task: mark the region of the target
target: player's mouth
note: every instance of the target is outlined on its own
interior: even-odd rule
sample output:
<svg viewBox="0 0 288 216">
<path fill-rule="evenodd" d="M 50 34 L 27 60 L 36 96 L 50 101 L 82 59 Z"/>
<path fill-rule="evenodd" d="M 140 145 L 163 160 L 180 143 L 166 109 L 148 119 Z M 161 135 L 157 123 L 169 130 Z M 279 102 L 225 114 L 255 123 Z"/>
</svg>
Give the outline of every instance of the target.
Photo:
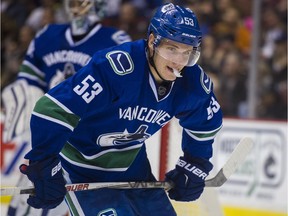
<svg viewBox="0 0 288 216">
<path fill-rule="evenodd" d="M 178 71 L 178 69 L 167 66 L 168 70 L 173 73 L 176 77 L 182 77 L 180 71 L 179 69 Z"/>
<path fill-rule="evenodd" d="M 173 68 L 172 68 L 168 66 L 167 65 L 168 70 L 173 73 Z"/>
</svg>

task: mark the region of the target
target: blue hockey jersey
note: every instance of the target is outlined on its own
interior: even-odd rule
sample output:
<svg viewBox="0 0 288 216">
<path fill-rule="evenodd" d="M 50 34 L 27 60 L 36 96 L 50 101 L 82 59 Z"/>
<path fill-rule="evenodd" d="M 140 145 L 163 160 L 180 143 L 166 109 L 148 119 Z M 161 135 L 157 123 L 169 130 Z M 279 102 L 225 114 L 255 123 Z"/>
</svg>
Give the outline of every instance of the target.
<svg viewBox="0 0 288 216">
<path fill-rule="evenodd" d="M 29 84 L 39 87 L 45 92 L 73 74 L 88 63 L 95 52 L 102 49 L 120 44 L 126 42 L 131 41 L 131 38 L 123 31 L 97 24 L 84 38 L 76 42 L 73 41 L 71 31 L 70 24 L 52 24 L 44 27 L 36 36 L 30 44 L 23 62 L 20 68 L 20 72 L 18 76 L 19 80 L 23 78 L 27 80 Z"/>
<path fill-rule="evenodd" d="M 52 89 L 39 100 L 34 109 L 31 121 L 32 141 L 32 149 L 25 157 L 31 160 L 40 160 L 60 152 L 63 167 L 68 173 L 73 182 L 106 181 L 130 181 L 149 180 L 151 173 L 144 142 L 166 124 L 174 117 L 178 118 L 180 124 L 183 128 L 182 147 L 183 151 L 191 156 L 208 158 L 212 157 L 212 144 L 216 134 L 222 126 L 222 114 L 221 109 L 213 92 L 211 81 L 198 64 L 184 69 L 182 78 L 178 78 L 172 83 L 167 94 L 163 97 L 159 97 L 158 87 L 149 69 L 145 48 L 146 40 L 139 40 L 99 51 L 93 57 L 89 64 L 81 69 L 74 75 Z"/>
</svg>

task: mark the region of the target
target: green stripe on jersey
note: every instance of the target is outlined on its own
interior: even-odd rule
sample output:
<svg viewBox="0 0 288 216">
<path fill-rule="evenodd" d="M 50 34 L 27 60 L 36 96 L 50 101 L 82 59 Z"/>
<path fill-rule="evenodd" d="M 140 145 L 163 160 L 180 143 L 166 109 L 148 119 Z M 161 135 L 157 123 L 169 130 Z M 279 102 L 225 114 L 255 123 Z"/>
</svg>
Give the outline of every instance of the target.
<svg viewBox="0 0 288 216">
<path fill-rule="evenodd" d="M 35 109 L 34 107 L 34 112 L 53 118 L 70 125 L 74 128 L 76 127 L 80 119 L 77 115 L 70 113 L 67 112 L 53 101 L 49 98 L 46 96 L 44 96 L 40 98 L 36 104 Z"/>
<path fill-rule="evenodd" d="M 24 73 L 27 73 L 28 74 L 36 77 L 40 80 L 44 81 L 44 78 L 41 76 L 28 66 L 23 64 L 20 66 L 20 71 Z"/>
<path fill-rule="evenodd" d="M 184 129 L 186 133 L 194 139 L 198 140 L 199 141 L 203 141 L 210 140 L 214 139 L 214 138 L 218 132 L 222 127 L 222 124 L 220 127 L 212 131 L 193 131 L 188 129 Z"/>
<path fill-rule="evenodd" d="M 87 167 L 87 165 L 93 167 L 99 167 L 105 169 L 110 169 L 117 168 L 115 169 L 123 168 L 125 169 L 129 167 L 132 163 L 136 157 L 141 148 L 142 144 L 139 147 L 123 149 L 111 149 L 109 150 L 105 153 L 101 152 L 98 157 L 95 154 L 95 158 L 91 159 L 87 159 L 87 156 L 86 158 L 74 147 L 70 144 L 66 143 L 61 152 L 64 156 L 78 164 L 79 166 L 83 166 Z"/>
<path fill-rule="evenodd" d="M 219 128 L 219 129 L 210 133 L 194 133 L 192 134 L 200 139 L 203 138 L 212 137 L 216 135 L 217 133 L 221 128 Z"/>
<path fill-rule="evenodd" d="M 65 200 L 66 198 L 66 203 L 67 201 L 68 205 L 71 212 L 72 210 L 73 216 L 80 216 L 80 215 L 77 210 L 77 207 L 75 206 L 73 201 L 71 197 L 70 198 L 70 193 L 66 193 Z"/>
</svg>

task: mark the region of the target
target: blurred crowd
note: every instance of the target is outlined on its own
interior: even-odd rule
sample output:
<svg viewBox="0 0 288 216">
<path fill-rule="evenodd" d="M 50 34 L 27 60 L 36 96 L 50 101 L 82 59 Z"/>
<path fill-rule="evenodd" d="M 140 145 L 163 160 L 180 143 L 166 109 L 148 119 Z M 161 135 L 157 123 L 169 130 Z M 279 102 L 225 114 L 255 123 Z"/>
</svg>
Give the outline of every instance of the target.
<svg viewBox="0 0 288 216">
<path fill-rule="evenodd" d="M 214 83 L 214 89 L 222 107 L 225 117 L 248 118 L 248 96 L 249 92 L 248 81 L 250 69 L 252 48 L 251 44 L 253 35 L 253 0 L 176 0 L 172 1 L 158 0 L 107 0 L 107 7 L 106 16 L 102 21 L 104 25 L 114 26 L 124 30 L 135 40 L 147 37 L 147 26 L 156 7 L 164 3 L 169 2 L 187 6 L 195 12 L 198 18 L 203 34 L 199 64 L 210 75 Z M 287 0 L 261 0 L 259 50 L 257 81 L 255 88 L 257 97 L 255 118 L 287 120 Z M 48 23 L 63 23 L 68 21 L 63 8 L 63 0 L 1 0 L 1 90 L 15 79 L 29 43 L 40 29 Z"/>
</svg>

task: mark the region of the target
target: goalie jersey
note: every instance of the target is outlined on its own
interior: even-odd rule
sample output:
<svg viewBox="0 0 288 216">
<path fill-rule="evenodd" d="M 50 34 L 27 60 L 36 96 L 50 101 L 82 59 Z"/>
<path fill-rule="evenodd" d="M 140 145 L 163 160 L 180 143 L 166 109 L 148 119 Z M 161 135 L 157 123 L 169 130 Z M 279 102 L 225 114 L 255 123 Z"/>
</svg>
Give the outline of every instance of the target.
<svg viewBox="0 0 288 216">
<path fill-rule="evenodd" d="M 222 126 L 222 111 L 212 90 L 213 86 L 210 79 L 198 65 L 191 67 L 185 67 L 182 73 L 183 77 L 159 86 L 155 81 L 149 69 L 146 53 L 146 40 L 139 40 L 99 51 L 93 56 L 91 61 L 74 75 L 53 88 L 37 102 L 33 112 L 31 121 L 32 141 L 33 148 L 25 157 L 31 160 L 39 160 L 60 153 L 63 169 L 68 171 L 71 182 L 132 181 L 140 181 L 151 180 L 152 176 L 150 166 L 146 154 L 145 141 L 159 130 L 174 117 L 178 118 L 180 124 L 183 128 L 182 145 L 183 152 L 194 157 L 203 157 L 209 159 L 212 155 L 212 145 L 215 136 Z"/>
<path fill-rule="evenodd" d="M 99 22 L 84 38 L 76 42 L 73 41 L 71 31 L 70 24 L 53 24 L 45 26 L 36 36 L 34 40 L 30 44 L 23 62 L 20 68 L 18 78 L 21 79 L 23 78 L 27 80 L 29 84 L 40 88 L 45 92 L 73 74 L 88 63 L 95 52 L 102 49 L 120 44 L 132 40 L 124 31 L 114 29 L 114 28 L 103 26 Z"/>
</svg>

